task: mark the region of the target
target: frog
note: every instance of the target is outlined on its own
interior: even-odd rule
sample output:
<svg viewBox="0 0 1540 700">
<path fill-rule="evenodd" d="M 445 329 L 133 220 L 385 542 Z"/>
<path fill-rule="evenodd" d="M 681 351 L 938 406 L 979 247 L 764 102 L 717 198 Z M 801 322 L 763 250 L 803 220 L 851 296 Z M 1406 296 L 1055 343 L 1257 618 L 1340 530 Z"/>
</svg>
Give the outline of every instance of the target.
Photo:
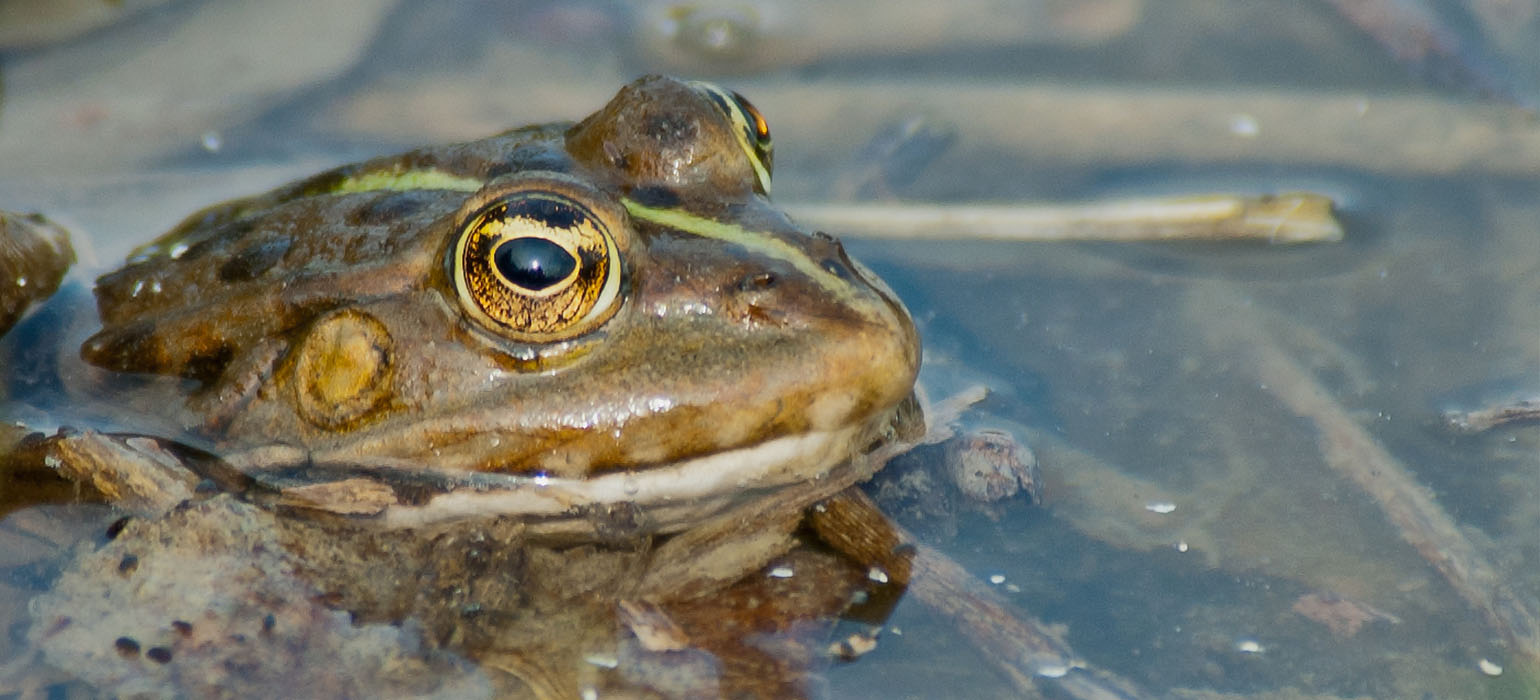
<svg viewBox="0 0 1540 700">
<path fill-rule="evenodd" d="M 912 393 L 921 355 L 916 326 L 896 294 L 827 233 L 804 230 L 770 202 L 773 145 L 765 118 L 745 97 L 710 84 L 649 75 L 626 86 L 585 120 L 521 127 L 483 139 L 366 160 L 195 213 L 95 282 L 101 328 L 79 347 L 101 391 L 145 416 L 112 432 L 66 430 L 21 440 L 14 459 L 30 458 L 127 512 L 106 542 L 85 543 L 51 592 L 33 601 L 30 639 L 45 660 L 107 693 L 190 694 L 283 688 L 300 694 L 377 693 L 570 695 L 617 665 L 613 629 L 554 644 L 552 629 L 620 617 L 632 658 L 662 655 L 662 668 L 681 662 L 664 606 L 718 592 L 793 549 L 803 512 L 875 473 L 885 446 L 923 433 L 924 416 Z M 329 677 L 305 686 L 291 670 L 295 655 L 308 659 L 374 658 L 360 683 L 416 678 L 402 686 L 349 686 Z M 424 569 L 465 575 L 437 590 L 453 602 L 423 600 Z M 826 614 L 849 602 L 838 592 L 810 596 Z M 421 687 L 424 668 L 444 685 Z"/>
</svg>

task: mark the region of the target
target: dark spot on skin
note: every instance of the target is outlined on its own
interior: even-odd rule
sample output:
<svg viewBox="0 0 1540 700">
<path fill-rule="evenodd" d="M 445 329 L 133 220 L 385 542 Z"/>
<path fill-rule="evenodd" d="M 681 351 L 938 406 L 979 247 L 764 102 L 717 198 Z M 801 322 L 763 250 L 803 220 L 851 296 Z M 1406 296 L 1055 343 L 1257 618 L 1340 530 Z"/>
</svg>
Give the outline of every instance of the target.
<svg viewBox="0 0 1540 700">
<path fill-rule="evenodd" d="M 279 262 L 292 246 L 292 239 L 286 236 L 264 240 L 237 253 L 219 267 L 218 275 L 221 280 L 231 282 L 251 280 L 261 275 Z"/>
<path fill-rule="evenodd" d="M 183 637 L 187 637 L 191 635 L 193 628 L 190 622 L 180 620 L 176 620 L 171 623 L 172 628 Z"/>
<path fill-rule="evenodd" d="M 265 635 L 271 633 L 276 624 L 276 618 L 274 614 L 269 613 L 264 616 L 262 623 L 262 631 Z"/>
<path fill-rule="evenodd" d="M 817 239 L 823 241 L 832 243 L 836 241 L 834 237 L 823 231 L 814 231 L 813 236 Z"/>
<path fill-rule="evenodd" d="M 231 221 L 223 225 L 212 235 L 190 243 L 190 247 L 177 258 L 178 261 L 190 261 L 199 259 L 220 247 L 224 243 L 237 241 L 249 234 L 256 228 L 255 220 L 248 218 Z"/>
<path fill-rule="evenodd" d="M 221 374 L 234 355 L 234 350 L 227 345 L 221 344 L 202 354 L 189 357 L 179 372 L 180 376 L 201 381 L 209 381 Z"/>
<path fill-rule="evenodd" d="M 627 194 L 633 200 L 648 207 L 657 208 L 672 208 L 678 206 L 682 200 L 675 190 L 665 187 L 637 187 Z"/>
<path fill-rule="evenodd" d="M 139 563 L 139 558 L 133 554 L 125 554 L 119 562 L 118 569 L 120 574 L 129 575 L 135 572 Z"/>
<path fill-rule="evenodd" d="M 377 225 L 386 224 L 406 218 L 418 212 L 439 194 L 432 191 L 413 190 L 411 191 L 389 192 L 377 197 L 358 207 L 345 218 L 350 225 Z"/>
<path fill-rule="evenodd" d="M 131 518 L 125 516 L 114 521 L 106 528 L 105 535 L 108 540 L 113 540 L 118 536 L 130 521 Z"/>
<path fill-rule="evenodd" d="M 153 661 L 162 664 L 169 663 L 173 657 L 171 650 L 165 647 L 153 647 L 145 652 L 145 656 Z"/>
<path fill-rule="evenodd" d="M 777 283 L 778 279 L 773 273 L 765 272 L 761 272 L 747 276 L 740 281 L 739 286 L 740 290 L 746 292 L 760 290 L 767 290 L 774 287 Z"/>
<path fill-rule="evenodd" d="M 127 636 L 117 638 L 114 643 L 114 647 L 119 654 L 125 658 L 133 658 L 138 656 L 140 652 L 140 644 L 135 640 Z"/>
</svg>

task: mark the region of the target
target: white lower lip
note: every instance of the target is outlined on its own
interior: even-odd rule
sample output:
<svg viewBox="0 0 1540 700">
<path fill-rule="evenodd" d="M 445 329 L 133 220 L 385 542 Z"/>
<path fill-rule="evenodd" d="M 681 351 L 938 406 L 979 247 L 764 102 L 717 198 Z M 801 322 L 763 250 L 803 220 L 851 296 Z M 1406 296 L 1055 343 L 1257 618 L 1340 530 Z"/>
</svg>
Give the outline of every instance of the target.
<svg viewBox="0 0 1540 700">
<path fill-rule="evenodd" d="M 507 516 L 531 518 L 529 534 L 559 537 L 593 535 L 594 525 L 582 506 L 635 505 L 643 515 L 642 526 L 647 533 L 678 531 L 742 502 L 790 485 L 831 480 L 840 488 L 863 478 L 859 468 L 849 466 L 854 438 L 861 425 L 777 438 L 757 445 L 709 455 L 663 467 L 577 479 L 487 474 L 486 490 L 461 489 L 431 497 L 425 504 L 387 506 L 375 521 L 386 528 L 405 528 L 462 519 Z"/>
</svg>

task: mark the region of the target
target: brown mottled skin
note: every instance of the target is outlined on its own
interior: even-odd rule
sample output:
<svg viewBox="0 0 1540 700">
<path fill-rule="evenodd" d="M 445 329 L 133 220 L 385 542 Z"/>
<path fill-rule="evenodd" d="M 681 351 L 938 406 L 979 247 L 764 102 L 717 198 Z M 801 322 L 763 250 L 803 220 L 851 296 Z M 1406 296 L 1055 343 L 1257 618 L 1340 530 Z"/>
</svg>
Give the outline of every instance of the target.
<svg viewBox="0 0 1540 700">
<path fill-rule="evenodd" d="M 659 465 L 787 435 L 873 421 L 909 394 L 918 362 L 918 344 L 909 316 L 881 283 L 846 257 L 838 241 L 799 229 L 768 202 L 726 116 L 694 87 L 669 78 L 639 79 L 587 120 L 516 129 L 484 140 L 423 149 L 340 168 L 259 196 L 219 205 L 194 215 L 121 269 L 99 278 L 96 289 L 103 329 L 81 348 L 87 361 L 108 369 L 195 378 L 197 390 L 185 398 L 200 424 L 188 426 L 224 453 L 287 444 L 317 462 L 423 461 L 443 468 L 579 476 L 601 471 Z M 561 172 L 585 186 L 595 210 L 614 218 L 624 271 L 619 311 L 600 326 L 575 338 L 548 343 L 513 343 L 462 310 L 447 260 L 463 222 L 483 195 L 458 189 L 335 191 L 359 176 L 431 170 L 489 183 L 488 190 L 533 171 Z M 783 242 L 851 285 L 839 293 L 786 258 L 629 216 L 620 197 L 725 223 Z"/>
<path fill-rule="evenodd" d="M 46 298 L 56 290 L 75 257 L 67 233 L 39 215 L 21 215 L 0 211 L 0 335 L 9 329 L 33 303 Z"/>
</svg>

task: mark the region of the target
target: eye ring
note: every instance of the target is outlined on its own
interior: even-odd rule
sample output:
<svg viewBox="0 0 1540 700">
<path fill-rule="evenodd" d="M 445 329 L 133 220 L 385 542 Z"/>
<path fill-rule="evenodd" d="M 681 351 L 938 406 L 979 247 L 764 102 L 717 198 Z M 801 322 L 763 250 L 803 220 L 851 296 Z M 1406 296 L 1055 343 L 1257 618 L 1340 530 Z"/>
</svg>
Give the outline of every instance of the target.
<svg viewBox="0 0 1540 700">
<path fill-rule="evenodd" d="M 450 272 L 461 308 L 487 330 L 517 342 L 546 343 L 571 339 L 599 327 L 616 313 L 623 302 L 624 253 L 628 245 L 624 214 L 612 203 L 590 187 L 554 173 L 510 178 L 487 186 L 463 206 L 450 256 Z"/>
<path fill-rule="evenodd" d="M 755 171 L 758 191 L 768 196 L 770 192 L 773 163 L 773 144 L 767 121 L 759 110 L 743 96 L 735 91 L 729 91 L 707 82 L 696 81 L 689 83 L 712 101 L 732 124 L 734 133 L 740 146 L 748 157 Z"/>
</svg>

